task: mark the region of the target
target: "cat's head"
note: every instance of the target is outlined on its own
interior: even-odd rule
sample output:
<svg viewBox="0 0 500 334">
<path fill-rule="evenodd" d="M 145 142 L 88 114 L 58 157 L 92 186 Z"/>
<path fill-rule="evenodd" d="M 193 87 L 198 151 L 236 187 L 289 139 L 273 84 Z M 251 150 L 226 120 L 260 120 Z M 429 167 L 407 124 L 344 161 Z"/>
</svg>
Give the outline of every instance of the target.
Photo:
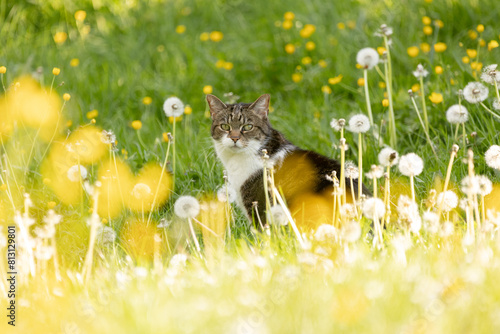
<svg viewBox="0 0 500 334">
<path fill-rule="evenodd" d="M 255 102 L 251 103 L 225 104 L 215 96 L 208 94 L 207 99 L 210 109 L 212 120 L 211 134 L 217 145 L 235 152 L 247 149 L 256 150 L 263 145 L 271 129 L 268 119 L 270 96 L 269 94 L 265 94 L 259 97 Z"/>
</svg>

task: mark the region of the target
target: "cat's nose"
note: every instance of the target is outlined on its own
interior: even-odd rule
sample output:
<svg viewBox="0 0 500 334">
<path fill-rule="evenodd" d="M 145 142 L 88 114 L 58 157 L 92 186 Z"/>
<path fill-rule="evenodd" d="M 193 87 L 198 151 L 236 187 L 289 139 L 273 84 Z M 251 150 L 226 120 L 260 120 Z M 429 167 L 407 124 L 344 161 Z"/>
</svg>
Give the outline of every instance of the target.
<svg viewBox="0 0 500 334">
<path fill-rule="evenodd" d="M 239 139 L 239 137 L 231 137 L 231 138 L 235 144 Z"/>
</svg>

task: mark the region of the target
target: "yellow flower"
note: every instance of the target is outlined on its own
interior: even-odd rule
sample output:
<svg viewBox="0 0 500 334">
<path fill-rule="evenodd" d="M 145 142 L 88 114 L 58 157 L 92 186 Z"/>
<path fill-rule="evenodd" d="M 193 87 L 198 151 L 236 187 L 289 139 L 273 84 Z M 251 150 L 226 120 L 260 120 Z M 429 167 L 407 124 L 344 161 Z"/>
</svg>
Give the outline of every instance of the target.
<svg viewBox="0 0 500 334">
<path fill-rule="evenodd" d="M 313 24 L 306 24 L 300 31 L 300 36 L 303 38 L 308 38 L 315 32 L 316 28 Z"/>
<path fill-rule="evenodd" d="M 289 54 L 293 54 L 295 51 L 295 46 L 292 44 L 290 43 L 285 45 L 285 52 Z"/>
<path fill-rule="evenodd" d="M 163 140 L 164 142 L 168 142 L 169 140 L 168 133 L 164 132 L 162 135 Z"/>
<path fill-rule="evenodd" d="M 315 43 L 311 41 L 308 41 L 305 46 L 306 50 L 311 51 L 315 49 L 316 47 Z"/>
<path fill-rule="evenodd" d="M 477 55 L 477 50 L 475 49 L 467 49 L 466 52 L 469 58 L 475 58 Z"/>
<path fill-rule="evenodd" d="M 385 47 L 377 47 L 377 52 L 380 54 L 378 55 L 382 55 L 385 51 L 386 53 L 386 51 Z"/>
<path fill-rule="evenodd" d="M 289 20 L 290 21 L 294 19 L 295 17 L 294 13 L 289 11 L 287 12 L 285 12 L 284 17 L 285 20 Z"/>
<path fill-rule="evenodd" d="M 414 46 L 412 46 L 407 49 L 407 51 L 408 55 L 413 58 L 417 56 L 418 56 L 419 52 L 419 51 L 418 47 Z"/>
<path fill-rule="evenodd" d="M 382 104 L 384 107 L 388 107 L 389 105 L 389 100 L 388 99 L 384 99 L 382 100 Z"/>
<path fill-rule="evenodd" d="M 69 119 L 66 123 L 66 127 L 68 127 L 68 128 L 72 126 L 73 124 L 74 123 L 70 120 Z"/>
<path fill-rule="evenodd" d="M 424 26 L 423 31 L 425 35 L 431 35 L 433 31 L 432 27 L 430 26 Z"/>
<path fill-rule="evenodd" d="M 188 115 L 189 115 L 190 113 L 191 115 L 193 110 L 191 106 L 187 105 L 186 105 L 184 109 L 184 113 Z"/>
<path fill-rule="evenodd" d="M 142 127 L 142 122 L 139 120 L 136 120 L 132 121 L 131 125 L 134 130 L 140 130 Z"/>
<path fill-rule="evenodd" d="M 85 20 L 86 16 L 86 12 L 83 10 L 79 10 L 75 12 L 74 16 L 76 20 L 77 21 L 81 22 Z"/>
<path fill-rule="evenodd" d="M 414 92 L 416 92 L 420 90 L 420 84 L 416 83 L 412 85 L 411 90 Z"/>
<path fill-rule="evenodd" d="M 439 43 L 434 44 L 434 50 L 439 53 L 443 52 L 447 49 L 447 45 L 446 44 L 442 42 L 437 42 Z"/>
<path fill-rule="evenodd" d="M 47 208 L 50 209 L 52 209 L 56 206 L 56 202 L 52 201 L 49 201 L 47 204 Z"/>
<path fill-rule="evenodd" d="M 145 105 L 150 105 L 152 102 L 152 98 L 148 96 L 147 96 L 142 99 L 142 103 Z"/>
<path fill-rule="evenodd" d="M 357 63 L 355 67 L 358 69 L 362 69 L 364 67 L 362 65 L 358 64 Z"/>
<path fill-rule="evenodd" d="M 95 109 L 90 111 L 86 114 L 87 119 L 92 119 L 97 117 L 99 113 L 98 114 L 98 110 Z"/>
<path fill-rule="evenodd" d="M 338 24 L 337 22 L 337 28 L 341 30 L 344 30 L 345 28 L 345 24 L 343 22 L 339 22 Z"/>
<path fill-rule="evenodd" d="M 216 68 L 220 68 L 224 67 L 225 61 L 220 59 L 215 63 Z"/>
<path fill-rule="evenodd" d="M 288 30 L 292 28 L 293 26 L 293 22 L 290 20 L 285 20 L 282 25 L 283 29 Z"/>
<path fill-rule="evenodd" d="M 71 97 L 70 94 L 66 93 L 64 93 L 63 96 L 63 100 L 65 101 L 69 101 Z"/>
<path fill-rule="evenodd" d="M 303 58 L 302 57 L 301 63 L 302 61 L 302 64 L 306 65 L 311 64 L 312 60 L 311 57 L 307 56 Z"/>
<path fill-rule="evenodd" d="M 450 84 L 453 85 L 457 84 L 456 83 L 455 80 L 451 78 L 450 80 Z"/>
<path fill-rule="evenodd" d="M 200 34 L 200 40 L 202 41 L 206 41 L 210 38 L 210 34 L 208 32 L 204 32 Z"/>
<path fill-rule="evenodd" d="M 441 74 L 443 73 L 443 69 L 442 66 L 436 66 L 435 69 L 435 73 L 437 74 Z"/>
<path fill-rule="evenodd" d="M 182 34 L 186 31 L 186 26 L 184 25 L 178 25 L 175 30 L 177 32 L 175 33 Z"/>
<path fill-rule="evenodd" d="M 324 60 L 319 60 L 318 63 L 319 66 L 323 68 L 326 68 L 327 66 L 327 62 Z"/>
<path fill-rule="evenodd" d="M 169 119 L 169 123 L 173 124 L 175 120 L 176 123 L 182 121 L 183 118 L 182 115 L 177 117 L 170 116 Z"/>
<path fill-rule="evenodd" d="M 492 51 L 491 50 L 498 47 L 499 45 L 499 43 L 495 40 L 491 40 L 488 44 L 488 51 Z"/>
<path fill-rule="evenodd" d="M 477 32 L 473 30 L 469 30 L 468 33 L 469 38 L 473 39 L 473 40 L 477 38 L 478 36 Z"/>
<path fill-rule="evenodd" d="M 0 74 L 5 74 L 7 70 L 8 69 L 4 66 L 0 66 Z"/>
<path fill-rule="evenodd" d="M 470 58 L 468 56 L 464 56 L 463 58 L 462 56 L 462 61 L 463 63 L 468 64 L 470 62 Z"/>
<path fill-rule="evenodd" d="M 420 49 L 425 53 L 426 53 L 430 52 L 431 48 L 429 44 L 427 43 L 421 43 L 420 45 Z"/>
<path fill-rule="evenodd" d="M 444 27 L 444 23 L 443 21 L 438 19 L 439 20 L 436 20 L 434 21 L 435 25 L 439 27 L 440 29 Z"/>
<path fill-rule="evenodd" d="M 224 65 L 224 69 L 229 70 L 231 70 L 234 66 L 232 62 L 225 62 Z"/>
<path fill-rule="evenodd" d="M 437 104 L 441 103 L 443 101 L 443 97 L 442 94 L 434 92 L 433 91 L 429 97 L 429 99 L 432 103 Z"/>
<path fill-rule="evenodd" d="M 422 19 L 423 24 L 425 25 L 429 25 L 431 24 L 431 20 L 430 17 L 426 16 L 425 15 Z"/>
<path fill-rule="evenodd" d="M 56 33 L 53 38 L 56 44 L 61 44 L 65 42 L 68 36 L 66 32 L 56 32 Z"/>
<path fill-rule="evenodd" d="M 480 71 L 482 68 L 483 64 L 480 62 L 472 62 L 471 64 L 471 68 L 477 71 Z"/>
<path fill-rule="evenodd" d="M 210 85 L 205 85 L 203 88 L 203 93 L 206 94 L 211 94 L 213 91 L 213 87 Z"/>
<path fill-rule="evenodd" d="M 386 83 L 384 81 L 380 81 L 378 84 L 379 88 L 383 88 L 382 89 L 386 88 Z"/>
<path fill-rule="evenodd" d="M 302 80 L 303 76 L 302 74 L 298 73 L 293 73 L 292 76 L 292 81 L 294 81 L 296 83 L 300 82 Z"/>
<path fill-rule="evenodd" d="M 315 119 L 319 119 L 321 117 L 321 113 L 319 111 L 315 111 L 313 115 L 313 116 Z"/>
<path fill-rule="evenodd" d="M 328 79 L 328 83 L 331 85 L 334 85 L 340 83 L 342 81 L 343 75 L 341 74 L 335 77 L 331 78 Z"/>
<path fill-rule="evenodd" d="M 80 62 L 78 58 L 73 58 L 72 60 L 71 58 L 70 65 L 72 67 L 77 67 L 79 65 L 79 61 Z"/>
<path fill-rule="evenodd" d="M 321 89 L 322 92 L 326 94 L 330 94 L 332 93 L 332 89 L 327 85 L 323 85 Z"/>
<path fill-rule="evenodd" d="M 356 21 L 352 20 L 348 20 L 350 21 L 347 21 L 347 25 L 349 29 L 355 29 L 356 25 Z"/>
<path fill-rule="evenodd" d="M 486 46 L 486 43 L 484 39 L 480 39 L 479 41 L 479 45 L 482 47 Z"/>
<path fill-rule="evenodd" d="M 52 71 L 53 75 L 57 76 L 58 75 L 59 75 L 61 70 L 59 68 L 55 67 L 54 67 Z"/>
<path fill-rule="evenodd" d="M 297 72 L 298 70 L 299 72 L 302 68 L 302 66 L 298 65 L 296 67 Z"/>
<path fill-rule="evenodd" d="M 219 31 L 212 31 L 209 36 L 212 41 L 217 42 L 221 41 L 223 38 L 223 33 Z"/>
<path fill-rule="evenodd" d="M 357 81 L 358 86 L 364 86 L 365 84 L 364 78 L 359 78 Z"/>
<path fill-rule="evenodd" d="M 483 32 L 485 28 L 483 24 L 479 24 L 476 29 L 479 33 Z"/>
</svg>

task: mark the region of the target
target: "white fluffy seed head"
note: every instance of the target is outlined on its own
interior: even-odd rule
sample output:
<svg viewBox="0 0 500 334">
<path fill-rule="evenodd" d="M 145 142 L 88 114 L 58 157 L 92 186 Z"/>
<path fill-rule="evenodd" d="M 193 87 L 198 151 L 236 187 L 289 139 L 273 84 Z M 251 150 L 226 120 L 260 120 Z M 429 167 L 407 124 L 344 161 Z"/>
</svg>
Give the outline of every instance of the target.
<svg viewBox="0 0 500 334">
<path fill-rule="evenodd" d="M 490 194 L 493 188 L 492 181 L 487 177 L 483 175 L 477 175 L 476 177 L 479 189 L 478 193 L 483 196 Z"/>
<path fill-rule="evenodd" d="M 84 166 L 80 165 L 73 165 L 68 169 L 67 174 L 67 178 L 72 182 L 78 182 L 86 179 L 88 174 L 87 170 Z"/>
<path fill-rule="evenodd" d="M 351 161 L 347 161 L 345 164 L 345 177 L 351 179 L 357 179 L 359 176 L 359 170 L 355 163 Z"/>
<path fill-rule="evenodd" d="M 500 170 L 500 146 L 496 145 L 493 145 L 486 151 L 485 156 L 485 160 L 488 166 L 495 169 Z"/>
<path fill-rule="evenodd" d="M 478 194 L 479 192 L 479 185 L 478 178 L 475 176 L 467 176 L 462 179 L 461 184 L 461 191 L 466 194 Z"/>
<path fill-rule="evenodd" d="M 357 215 L 357 208 L 353 204 L 347 203 L 343 205 L 342 205 L 340 209 L 340 214 L 343 219 L 348 220 L 354 219 Z"/>
<path fill-rule="evenodd" d="M 397 152 L 393 149 L 389 147 L 384 147 L 380 152 L 378 156 L 379 164 L 385 167 L 392 166 L 398 163 L 399 159 L 399 156 Z"/>
<path fill-rule="evenodd" d="M 150 187 L 146 184 L 142 183 L 136 183 L 131 192 L 132 195 L 135 199 L 144 201 L 150 197 L 151 194 L 152 196 L 152 191 Z"/>
<path fill-rule="evenodd" d="M 479 82 L 469 82 L 465 87 L 463 90 L 463 94 L 466 101 L 470 103 L 478 103 L 483 101 L 488 97 L 488 93 L 489 91 L 487 87 L 481 83 Z"/>
<path fill-rule="evenodd" d="M 382 166 L 374 165 L 372 165 L 370 171 L 365 174 L 367 178 L 372 179 L 377 179 L 382 177 L 384 173 L 384 170 Z"/>
<path fill-rule="evenodd" d="M 444 212 L 448 212 L 454 209 L 458 206 L 458 197 L 454 191 L 448 190 L 448 191 L 440 193 L 437 198 L 438 207 L 440 206 Z"/>
<path fill-rule="evenodd" d="M 420 174 L 423 170 L 423 161 L 417 154 L 413 153 L 409 153 L 409 154 L 404 155 L 400 158 L 398 167 L 401 173 L 406 176 L 416 176 Z"/>
<path fill-rule="evenodd" d="M 327 241 L 334 240 L 336 237 L 337 232 L 335 227 L 333 225 L 327 224 L 323 224 L 319 226 L 314 235 L 314 238 L 318 241 Z"/>
<path fill-rule="evenodd" d="M 413 73 L 413 74 L 416 78 L 425 77 L 430 73 L 424 68 L 422 64 L 418 64 L 417 67 L 417 68 Z"/>
<path fill-rule="evenodd" d="M 342 128 L 345 124 L 345 120 L 338 120 L 334 118 L 333 117 L 330 123 L 331 128 L 335 131 L 341 131 Z"/>
<path fill-rule="evenodd" d="M 179 98 L 175 97 L 171 97 L 166 99 L 163 105 L 163 109 L 167 117 L 177 117 L 181 116 L 184 112 L 184 105 L 182 101 Z"/>
<path fill-rule="evenodd" d="M 275 205 L 270 208 L 270 212 L 273 219 L 273 224 L 278 225 L 284 226 L 288 224 L 288 219 L 286 214 L 282 206 L 278 204 L 279 205 Z"/>
<path fill-rule="evenodd" d="M 235 202 L 237 196 L 236 192 L 233 187 L 227 185 L 227 189 L 223 184 L 217 191 L 217 197 L 220 202 L 227 202 L 231 203 Z"/>
<path fill-rule="evenodd" d="M 448 108 L 447 112 L 446 113 L 446 117 L 449 123 L 454 124 L 458 124 L 465 123 L 468 119 L 469 114 L 467 109 L 465 107 L 458 104 L 455 104 Z"/>
<path fill-rule="evenodd" d="M 351 132 L 358 133 L 363 133 L 367 132 L 370 128 L 370 122 L 368 118 L 368 117 L 363 114 L 358 114 L 353 116 L 352 116 L 349 121 L 349 129 Z"/>
<path fill-rule="evenodd" d="M 200 205 L 197 199 L 191 196 L 182 196 L 177 199 L 174 205 L 174 212 L 178 217 L 183 218 L 192 218 L 196 217 L 199 213 L 200 209 Z"/>
<path fill-rule="evenodd" d="M 357 54 L 356 59 L 357 63 L 361 65 L 363 68 L 367 69 L 371 69 L 376 66 L 379 62 L 379 55 L 377 51 L 375 49 L 371 48 L 362 48 Z"/>
<path fill-rule="evenodd" d="M 500 110 L 500 101 L 497 99 L 495 99 L 493 103 L 493 108 L 496 110 Z"/>
<path fill-rule="evenodd" d="M 340 231 L 342 239 L 348 242 L 354 242 L 358 240 L 361 237 L 362 231 L 360 223 L 354 220 L 351 221 L 346 223 L 341 227 L 341 231 Z"/>
<path fill-rule="evenodd" d="M 369 198 L 364 202 L 363 207 L 363 214 L 369 219 L 381 219 L 385 214 L 385 207 L 384 203 L 381 199 L 377 198 Z"/>
<path fill-rule="evenodd" d="M 493 64 L 487 66 L 483 68 L 483 71 L 481 75 L 481 79 L 485 82 L 489 84 L 494 85 L 496 81 L 497 84 L 500 83 L 500 73 L 497 69 L 498 64 Z"/>
</svg>

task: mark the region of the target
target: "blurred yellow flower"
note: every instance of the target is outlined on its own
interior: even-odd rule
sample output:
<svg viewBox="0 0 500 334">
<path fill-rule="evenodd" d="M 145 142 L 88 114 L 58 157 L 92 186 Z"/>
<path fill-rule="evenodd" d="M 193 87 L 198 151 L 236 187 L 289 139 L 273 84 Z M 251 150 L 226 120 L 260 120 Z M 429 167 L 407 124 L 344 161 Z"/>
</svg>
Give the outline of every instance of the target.
<svg viewBox="0 0 500 334">
<path fill-rule="evenodd" d="M 331 85 L 334 85 L 340 83 L 342 80 L 343 76 L 341 73 L 340 75 L 328 79 L 328 83 Z"/>
<path fill-rule="evenodd" d="M 326 94 L 330 94 L 332 93 L 332 89 L 327 85 L 323 85 L 321 88 L 321 91 Z"/>
<path fill-rule="evenodd" d="M 312 60 L 312 58 L 308 56 L 304 57 L 303 57 L 301 61 L 302 63 L 302 64 L 306 65 L 311 64 Z"/>
<path fill-rule="evenodd" d="M 69 101 L 71 99 L 71 95 L 68 93 L 64 93 L 63 96 L 63 100 L 65 101 Z"/>
<path fill-rule="evenodd" d="M 81 22 L 85 20 L 86 16 L 86 12 L 83 10 L 79 10 L 75 12 L 74 16 L 76 20 L 77 21 Z"/>
<path fill-rule="evenodd" d="M 441 20 L 439 19 L 434 21 L 435 25 L 439 27 L 440 29 L 444 27 L 444 22 Z"/>
<path fill-rule="evenodd" d="M 435 69 L 434 68 L 436 74 L 441 74 L 443 73 L 443 69 L 442 66 L 436 66 Z"/>
<path fill-rule="evenodd" d="M 192 112 L 193 110 L 191 106 L 187 105 L 186 105 L 184 109 L 184 113 L 188 115 L 192 114 Z"/>
<path fill-rule="evenodd" d="M 145 105 L 150 105 L 152 102 L 152 98 L 148 96 L 147 96 L 142 99 L 142 103 Z"/>
<path fill-rule="evenodd" d="M 469 58 L 475 58 L 477 55 L 477 50 L 475 49 L 467 49 L 466 52 Z"/>
<path fill-rule="evenodd" d="M 181 121 L 182 121 L 183 118 L 182 115 L 177 117 L 170 116 L 168 119 L 169 119 L 169 123 L 172 124 L 174 123 L 174 121 L 177 123 Z"/>
<path fill-rule="evenodd" d="M 386 48 L 384 47 L 377 47 L 377 52 L 380 54 L 378 55 L 382 55 L 385 51 L 386 53 Z"/>
<path fill-rule="evenodd" d="M 298 73 L 293 73 L 292 76 L 292 81 L 296 83 L 300 82 L 302 80 L 303 76 L 302 74 Z"/>
<path fill-rule="evenodd" d="M 70 120 L 69 119 L 66 123 L 66 127 L 68 127 L 68 128 L 72 126 L 73 124 L 74 123 Z"/>
<path fill-rule="evenodd" d="M 61 70 L 59 69 L 61 68 L 54 67 L 52 71 L 53 75 L 57 76 L 59 75 Z"/>
<path fill-rule="evenodd" d="M 68 36 L 66 32 L 56 32 L 56 33 L 53 38 L 55 43 L 57 44 L 61 44 L 65 42 Z"/>
<path fill-rule="evenodd" d="M 131 122 L 131 127 L 135 130 L 140 130 L 142 127 L 142 122 L 139 120 L 135 120 Z"/>
<path fill-rule="evenodd" d="M 491 40 L 488 44 L 488 50 L 491 51 L 493 49 L 498 47 L 499 45 L 499 43 L 495 40 Z"/>
<path fill-rule="evenodd" d="M 98 199 L 98 213 L 100 217 L 114 218 L 119 216 L 125 204 L 125 199 L 131 190 L 133 179 L 133 175 L 128 165 L 119 158 L 109 159 L 100 164 L 97 170 L 98 179 L 101 183 L 100 191 Z"/>
<path fill-rule="evenodd" d="M 422 52 L 426 53 L 430 52 L 431 48 L 429 44 L 427 43 L 421 43 L 420 46 L 420 50 L 421 48 Z"/>
<path fill-rule="evenodd" d="M 378 83 L 378 87 L 383 89 L 386 88 L 386 83 L 383 81 L 379 81 Z"/>
<path fill-rule="evenodd" d="M 0 66 L 0 74 L 5 74 L 7 70 L 8 69 L 4 66 Z"/>
<path fill-rule="evenodd" d="M 326 68 L 328 64 L 327 63 L 325 60 L 322 59 L 318 61 L 318 65 L 323 68 Z"/>
<path fill-rule="evenodd" d="M 205 85 L 203 88 L 203 93 L 206 94 L 211 94 L 213 91 L 213 87 L 210 85 Z"/>
<path fill-rule="evenodd" d="M 337 22 L 337 28 L 341 30 L 344 30 L 346 26 L 345 25 L 343 22 L 339 22 L 338 24 Z"/>
<path fill-rule="evenodd" d="M 87 119 L 92 119 L 98 117 L 98 110 L 94 109 L 90 111 L 86 114 Z"/>
<path fill-rule="evenodd" d="M 285 20 L 282 25 L 283 29 L 288 30 L 292 28 L 293 26 L 293 22 L 290 20 Z"/>
<path fill-rule="evenodd" d="M 450 83 L 451 85 L 455 85 L 456 83 L 454 79 L 450 78 Z"/>
<path fill-rule="evenodd" d="M 473 30 L 469 30 L 468 33 L 469 38 L 474 39 L 476 39 L 478 36 L 477 32 Z"/>
<path fill-rule="evenodd" d="M 306 24 L 300 31 L 300 36 L 303 38 L 308 38 L 315 32 L 316 28 L 313 24 Z"/>
<path fill-rule="evenodd" d="M 218 60 L 217 60 L 215 64 L 216 68 L 220 68 L 224 67 L 225 61 L 220 59 Z"/>
<path fill-rule="evenodd" d="M 210 39 L 215 42 L 218 42 L 222 40 L 223 38 L 223 33 L 219 31 L 212 31 L 210 34 Z"/>
<path fill-rule="evenodd" d="M 285 45 L 285 52 L 289 54 L 293 54 L 295 51 L 295 46 L 292 44 L 290 43 Z"/>
<path fill-rule="evenodd" d="M 47 208 L 50 209 L 52 209 L 56 206 L 56 202 L 52 201 L 49 201 L 47 204 Z"/>
<path fill-rule="evenodd" d="M 358 64 L 357 64 L 354 66 L 358 69 L 362 69 L 364 67 L 362 65 Z"/>
<path fill-rule="evenodd" d="M 480 39 L 479 41 L 479 45 L 482 47 L 486 46 L 486 43 L 484 39 Z"/>
<path fill-rule="evenodd" d="M 434 50 L 438 53 L 444 52 L 447 48 L 447 45 L 446 44 L 442 42 L 437 42 L 439 43 L 434 44 Z"/>
<path fill-rule="evenodd" d="M 462 61 L 463 63 L 468 64 L 470 62 L 470 58 L 468 56 L 464 56 L 463 58 L 462 56 Z"/>
<path fill-rule="evenodd" d="M 78 58 L 73 58 L 72 60 L 71 58 L 70 65 L 72 67 L 76 67 L 78 66 L 80 62 Z"/>
<path fill-rule="evenodd" d="M 162 138 L 164 142 L 168 142 L 169 141 L 169 137 L 167 132 L 165 132 L 162 134 Z"/>
<path fill-rule="evenodd" d="M 293 20 L 295 18 L 295 14 L 293 12 L 287 11 L 289 12 L 285 12 L 284 15 L 284 19 L 287 20 Z"/>
<path fill-rule="evenodd" d="M 476 29 L 476 30 L 480 33 L 484 31 L 485 27 L 483 24 L 479 24 Z"/>
<path fill-rule="evenodd" d="M 412 46 L 407 49 L 407 51 L 408 55 L 413 58 L 417 56 L 418 56 L 419 52 L 419 51 L 418 47 L 414 46 Z"/>
<path fill-rule="evenodd" d="M 347 25 L 349 29 L 355 29 L 356 25 L 356 21 L 352 20 L 348 20 L 350 21 L 347 21 Z"/>
<path fill-rule="evenodd" d="M 314 42 L 310 41 L 308 41 L 305 45 L 306 50 L 311 51 L 315 49 L 316 48 L 316 44 Z"/>
<path fill-rule="evenodd" d="M 389 100 L 387 99 L 383 99 L 382 102 L 383 107 L 388 107 L 389 105 Z"/>
<path fill-rule="evenodd" d="M 433 28 L 430 26 L 424 26 L 423 31 L 425 35 L 431 35 L 433 31 Z"/>
<path fill-rule="evenodd" d="M 357 85 L 359 86 L 363 86 L 365 85 L 365 81 L 364 78 L 359 78 L 357 81 Z"/>
<path fill-rule="evenodd" d="M 425 17 L 422 17 L 422 21 L 424 25 L 430 25 L 431 23 L 431 18 L 427 16 L 423 16 Z"/>
<path fill-rule="evenodd" d="M 186 26 L 184 25 L 178 25 L 175 30 L 177 32 L 175 33 L 182 34 L 186 31 Z"/>
<path fill-rule="evenodd" d="M 224 65 L 224 69 L 229 70 L 233 69 L 234 66 L 232 62 L 225 62 Z"/>
<path fill-rule="evenodd" d="M 416 83 L 412 85 L 411 90 L 414 92 L 416 92 L 420 90 L 420 84 Z"/>
<path fill-rule="evenodd" d="M 429 99 L 432 103 L 437 104 L 441 103 L 443 101 L 443 97 L 442 94 L 434 92 L 433 91 L 429 97 Z"/>
<path fill-rule="evenodd" d="M 483 65 L 481 62 L 472 62 L 471 64 L 471 68 L 474 70 L 479 71 L 482 69 Z"/>
<path fill-rule="evenodd" d="M 211 35 L 207 32 L 204 32 L 200 34 L 200 39 L 201 41 L 205 41 L 209 40 L 210 36 Z"/>
</svg>

